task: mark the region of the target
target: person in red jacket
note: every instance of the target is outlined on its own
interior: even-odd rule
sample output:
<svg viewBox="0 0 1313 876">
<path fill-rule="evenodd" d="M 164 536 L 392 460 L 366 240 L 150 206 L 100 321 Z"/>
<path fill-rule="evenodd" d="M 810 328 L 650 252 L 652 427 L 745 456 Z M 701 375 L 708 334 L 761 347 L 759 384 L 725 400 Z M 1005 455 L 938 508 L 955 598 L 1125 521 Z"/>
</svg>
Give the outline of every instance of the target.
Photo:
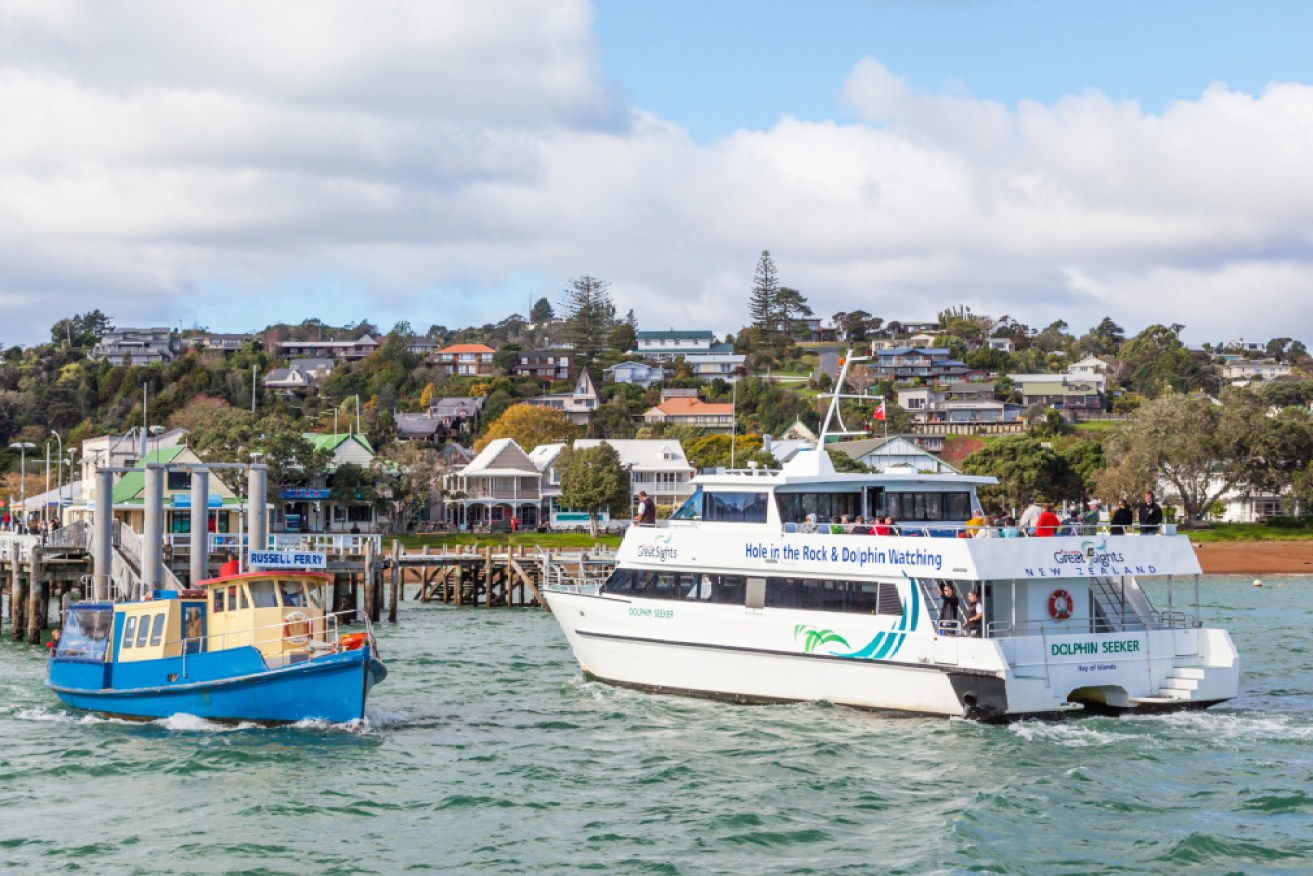
<svg viewBox="0 0 1313 876">
<path fill-rule="evenodd" d="M 1061 520 L 1054 511 L 1053 503 L 1044 503 L 1043 509 L 1036 522 L 1035 533 L 1036 537 L 1050 537 L 1055 535 L 1061 525 Z"/>
</svg>

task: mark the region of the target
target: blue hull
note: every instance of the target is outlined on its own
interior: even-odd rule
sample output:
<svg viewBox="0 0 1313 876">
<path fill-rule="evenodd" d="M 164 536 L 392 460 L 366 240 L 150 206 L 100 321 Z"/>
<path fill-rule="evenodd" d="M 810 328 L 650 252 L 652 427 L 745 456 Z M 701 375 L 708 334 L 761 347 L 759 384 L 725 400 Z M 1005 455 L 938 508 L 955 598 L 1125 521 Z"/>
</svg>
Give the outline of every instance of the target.
<svg viewBox="0 0 1313 876">
<path fill-rule="evenodd" d="M 248 721 L 264 723 L 289 723 L 309 719 L 341 723 L 363 718 L 369 689 L 386 676 L 386 669 L 367 647 L 324 656 L 269 670 L 254 647 L 123 664 L 98 664 L 52 658 L 48 685 L 70 707 L 129 718 L 154 719 L 184 713 L 219 721 Z"/>
</svg>

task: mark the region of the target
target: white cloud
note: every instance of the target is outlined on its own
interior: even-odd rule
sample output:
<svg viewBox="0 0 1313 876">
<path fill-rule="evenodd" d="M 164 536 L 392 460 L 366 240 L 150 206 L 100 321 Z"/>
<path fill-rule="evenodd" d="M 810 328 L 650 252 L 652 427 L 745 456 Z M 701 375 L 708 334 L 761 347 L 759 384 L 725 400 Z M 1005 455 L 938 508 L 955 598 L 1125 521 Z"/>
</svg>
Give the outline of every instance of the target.
<svg viewBox="0 0 1313 876">
<path fill-rule="evenodd" d="M 759 251 L 771 249 L 784 281 L 807 294 L 819 315 L 859 307 L 891 319 L 922 319 L 958 302 L 1039 325 L 1062 316 L 1080 331 L 1108 314 L 1132 331 L 1151 322 L 1184 322 L 1192 339 L 1292 334 L 1313 341 L 1313 321 L 1299 305 L 1310 286 L 1313 237 L 1313 87 L 1281 83 L 1249 96 L 1218 85 L 1157 115 L 1093 92 L 1012 107 L 972 98 L 963 86 L 922 93 L 871 58 L 856 65 L 842 87 L 855 121 L 811 122 L 784 117 L 769 130 L 743 130 L 709 145 L 695 144 L 677 124 L 622 105 L 600 70 L 590 8 L 581 0 L 505 3 L 80 3 L 0 1 L 0 298 L 9 316 L 2 340 L 35 342 L 58 317 L 98 306 L 124 324 L 200 321 L 221 329 L 251 329 L 276 320 L 408 319 L 417 326 L 492 322 L 585 272 L 607 278 L 622 312 L 633 307 L 643 325 L 738 328 Z"/>
</svg>

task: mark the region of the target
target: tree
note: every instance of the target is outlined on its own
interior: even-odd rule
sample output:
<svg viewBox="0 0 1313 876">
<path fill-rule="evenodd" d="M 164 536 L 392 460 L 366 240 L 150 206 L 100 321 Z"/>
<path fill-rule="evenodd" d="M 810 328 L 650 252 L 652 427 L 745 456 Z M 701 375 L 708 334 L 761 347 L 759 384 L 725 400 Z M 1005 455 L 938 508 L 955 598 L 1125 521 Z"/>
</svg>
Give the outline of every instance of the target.
<svg viewBox="0 0 1313 876">
<path fill-rule="evenodd" d="M 637 348 L 637 332 L 629 322 L 619 322 L 611 331 L 608 338 L 608 347 L 620 356 Z"/>
<path fill-rule="evenodd" d="M 763 250 L 756 267 L 754 281 L 749 300 L 749 317 L 753 326 L 765 332 L 772 332 L 775 328 L 774 321 L 779 313 L 778 298 L 779 289 L 777 272 L 768 250 Z"/>
<path fill-rule="evenodd" d="M 555 313 L 549 300 L 545 297 L 541 297 L 535 302 L 530 311 L 529 317 L 529 321 L 537 325 L 541 325 L 552 321 L 555 317 Z"/>
<path fill-rule="evenodd" d="M 524 404 L 513 404 L 489 424 L 486 432 L 475 442 L 474 449 L 480 451 L 495 439 L 510 438 L 526 453 L 539 445 L 569 441 L 578 436 L 579 430 L 562 412 L 551 408 Z"/>
<path fill-rule="evenodd" d="M 1142 404 L 1126 428 L 1110 437 L 1105 449 L 1110 464 L 1095 477 L 1104 498 L 1138 496 L 1141 491 L 1165 483 L 1183 505 L 1188 521 L 1202 521 L 1213 503 L 1234 489 L 1248 487 L 1278 491 L 1288 486 L 1307 459 L 1310 446 L 1309 426 L 1295 417 L 1268 418 L 1266 405 L 1258 393 L 1229 387 L 1222 395 L 1220 405 L 1204 395 L 1170 393 Z"/>
<path fill-rule="evenodd" d="M 791 334 L 795 331 L 795 323 L 806 317 L 810 317 L 813 313 L 805 298 L 798 290 L 788 287 L 780 287 L 776 295 L 776 324 L 784 326 Z"/>
<path fill-rule="evenodd" d="M 566 449 L 563 453 L 564 460 L 557 460 L 561 483 L 559 503 L 564 507 L 589 512 L 590 535 L 596 536 L 598 531 L 598 516 L 602 510 L 607 510 L 614 517 L 621 517 L 626 514 L 630 503 L 630 477 L 622 465 L 618 453 L 610 444 L 603 442 L 595 447 L 581 450 Z"/>
<path fill-rule="evenodd" d="M 609 293 L 609 283 L 588 275 L 584 275 L 570 280 L 570 287 L 563 291 L 562 305 L 567 339 L 587 364 L 592 364 L 599 353 L 606 348 L 609 335 L 615 323 L 615 308 Z"/>
<path fill-rule="evenodd" d="M 91 311 L 58 321 L 51 327 L 51 340 L 56 345 L 67 344 L 71 347 L 91 347 L 96 345 L 101 337 L 114 329 L 110 319 L 97 308 Z"/>
<path fill-rule="evenodd" d="M 968 456 L 962 467 L 965 474 L 992 475 L 998 479 L 998 485 L 982 487 L 979 492 L 983 501 L 997 500 L 1006 508 L 1019 507 L 1025 499 L 1031 498 L 1041 501 L 1059 501 L 1078 497 L 1081 491 L 1080 485 L 1067 462 L 1051 448 L 1028 436 L 1011 436 L 1000 439 Z"/>
<path fill-rule="evenodd" d="M 1180 393 L 1203 387 L 1205 375 L 1202 368 L 1179 339 L 1179 332 L 1184 326 L 1175 325 L 1170 327 L 1155 323 L 1122 345 L 1120 356 L 1127 374 L 1123 382 L 1147 397 L 1155 397 L 1170 389 Z"/>
<path fill-rule="evenodd" d="M 392 532 L 406 532 L 410 530 L 438 487 L 447 468 L 441 455 L 432 447 L 410 442 L 392 442 L 374 459 L 375 479 L 385 483 L 384 498 L 389 502 Z"/>
<path fill-rule="evenodd" d="M 1123 328 L 1112 320 L 1111 316 L 1105 316 L 1098 325 L 1090 329 L 1090 334 L 1102 342 L 1106 350 L 1116 350 L 1125 340 L 1125 333 Z"/>
<path fill-rule="evenodd" d="M 348 462 L 340 465 L 333 471 L 329 479 L 330 485 L 330 500 L 339 505 L 365 505 L 378 510 L 386 508 L 387 503 L 380 488 L 378 473 L 358 464 Z"/>
</svg>

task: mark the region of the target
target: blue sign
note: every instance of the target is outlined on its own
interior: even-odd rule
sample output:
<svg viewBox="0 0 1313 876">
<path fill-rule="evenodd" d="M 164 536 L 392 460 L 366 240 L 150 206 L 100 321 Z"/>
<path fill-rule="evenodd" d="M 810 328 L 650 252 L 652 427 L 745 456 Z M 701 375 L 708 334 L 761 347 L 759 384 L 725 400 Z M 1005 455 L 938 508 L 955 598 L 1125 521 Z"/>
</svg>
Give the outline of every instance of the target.
<svg viewBox="0 0 1313 876">
<path fill-rule="evenodd" d="M 179 508 L 191 508 L 191 493 L 184 494 L 176 494 L 172 496 L 172 506 Z M 222 496 L 210 494 L 207 498 L 207 508 L 220 508 L 222 505 Z"/>
<path fill-rule="evenodd" d="M 330 489 L 296 488 L 283 488 L 280 492 L 280 498 L 287 499 L 324 500 L 329 498 L 331 493 Z"/>
<path fill-rule="evenodd" d="M 300 569 L 326 569 L 326 554 L 321 552 L 291 551 L 250 551 L 248 564 L 252 567 Z"/>
</svg>

